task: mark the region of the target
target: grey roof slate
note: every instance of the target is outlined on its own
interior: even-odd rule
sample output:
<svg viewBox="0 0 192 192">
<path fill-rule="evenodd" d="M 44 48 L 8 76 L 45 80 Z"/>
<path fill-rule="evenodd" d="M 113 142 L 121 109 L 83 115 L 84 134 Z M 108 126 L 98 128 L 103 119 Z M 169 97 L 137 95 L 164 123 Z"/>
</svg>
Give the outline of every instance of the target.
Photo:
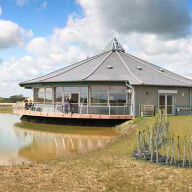
<svg viewBox="0 0 192 192">
<path fill-rule="evenodd" d="M 138 58 L 129 54 L 125 53 L 123 48 L 118 47 L 118 49 L 114 49 L 114 43 L 118 44 L 115 39 L 109 47 L 111 46 L 111 50 L 106 50 L 100 54 L 94 56 L 82 61 L 66 67 L 44 76 L 24 82 L 20 83 L 21 87 L 27 84 L 49 82 L 57 82 L 90 81 L 128 81 L 132 85 L 150 85 L 167 86 L 171 86 L 192 87 L 192 80 L 188 79 L 169 71 L 165 69 L 161 71 L 162 68 Z"/>
</svg>

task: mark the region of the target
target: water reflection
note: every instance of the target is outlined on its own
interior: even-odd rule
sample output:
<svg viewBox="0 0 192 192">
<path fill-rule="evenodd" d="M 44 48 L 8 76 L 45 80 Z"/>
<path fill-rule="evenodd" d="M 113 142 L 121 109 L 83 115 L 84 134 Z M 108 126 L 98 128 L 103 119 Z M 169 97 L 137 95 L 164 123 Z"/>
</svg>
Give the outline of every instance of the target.
<svg viewBox="0 0 192 192">
<path fill-rule="evenodd" d="M 24 123 L 20 122 L 15 124 L 14 127 L 15 134 L 19 140 L 26 144 L 18 149 L 18 156 L 27 160 L 28 161 L 39 161 L 43 160 L 54 159 L 64 156 L 69 155 L 74 152 L 78 152 L 80 153 L 91 150 L 97 149 L 98 147 L 102 147 L 106 145 L 112 139 L 119 134 L 111 128 L 89 127 L 62 126 L 50 125 L 45 125 L 29 123 Z"/>
</svg>

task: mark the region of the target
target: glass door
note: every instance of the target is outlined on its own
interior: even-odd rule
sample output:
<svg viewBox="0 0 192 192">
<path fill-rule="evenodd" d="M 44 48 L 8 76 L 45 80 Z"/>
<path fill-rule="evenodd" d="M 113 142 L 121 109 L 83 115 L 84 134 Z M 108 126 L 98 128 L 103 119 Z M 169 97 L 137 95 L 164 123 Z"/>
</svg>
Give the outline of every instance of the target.
<svg viewBox="0 0 192 192">
<path fill-rule="evenodd" d="M 159 109 L 164 109 L 167 114 L 169 115 L 173 115 L 174 109 L 174 96 L 172 95 L 159 95 Z"/>
<path fill-rule="evenodd" d="M 174 110 L 173 101 L 173 95 L 166 95 L 167 99 L 167 114 L 172 115 L 173 115 L 173 108 Z"/>
<path fill-rule="evenodd" d="M 78 113 L 78 108 L 79 94 L 77 93 L 71 93 L 71 99 L 73 104 L 72 105 L 73 109 L 73 113 Z"/>
</svg>

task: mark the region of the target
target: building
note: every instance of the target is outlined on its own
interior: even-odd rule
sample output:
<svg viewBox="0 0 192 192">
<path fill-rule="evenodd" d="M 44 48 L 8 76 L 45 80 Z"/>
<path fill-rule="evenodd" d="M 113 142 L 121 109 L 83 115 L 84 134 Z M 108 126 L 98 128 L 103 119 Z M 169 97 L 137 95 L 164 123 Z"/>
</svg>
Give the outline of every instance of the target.
<svg viewBox="0 0 192 192">
<path fill-rule="evenodd" d="M 136 116 L 143 115 L 153 115 L 158 108 L 163 109 L 170 115 L 191 114 L 192 84 L 192 80 L 188 79 L 162 68 L 126 53 L 124 49 L 116 39 L 113 39 L 102 53 L 94 56 L 51 73 L 35 79 L 20 83 L 20 86 L 28 89 L 32 89 L 34 94 L 34 101 L 36 102 L 31 110 L 23 110 L 22 105 L 18 103 L 15 109 L 15 113 L 29 115 L 37 115 L 53 117 L 74 118 L 90 118 L 97 119 L 101 118 L 106 119 L 131 119 Z M 64 108 L 62 104 L 66 98 L 71 97 L 73 101 L 73 115 L 64 113 Z"/>
</svg>

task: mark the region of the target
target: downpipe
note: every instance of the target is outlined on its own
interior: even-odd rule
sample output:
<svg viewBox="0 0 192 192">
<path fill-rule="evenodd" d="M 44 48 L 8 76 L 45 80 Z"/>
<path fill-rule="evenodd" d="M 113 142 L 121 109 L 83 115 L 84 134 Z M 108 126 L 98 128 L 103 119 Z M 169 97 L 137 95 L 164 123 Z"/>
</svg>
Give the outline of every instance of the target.
<svg viewBox="0 0 192 192">
<path fill-rule="evenodd" d="M 130 89 L 132 89 L 132 93 L 134 93 L 132 94 L 132 100 L 133 100 L 132 105 L 131 107 L 132 109 L 131 111 L 133 116 L 135 116 L 135 89 L 131 85 L 128 84 L 128 81 L 125 82 L 126 86 L 129 87 Z M 134 97 L 133 96 L 134 96 Z M 134 100 L 133 99 L 134 99 Z"/>
</svg>

